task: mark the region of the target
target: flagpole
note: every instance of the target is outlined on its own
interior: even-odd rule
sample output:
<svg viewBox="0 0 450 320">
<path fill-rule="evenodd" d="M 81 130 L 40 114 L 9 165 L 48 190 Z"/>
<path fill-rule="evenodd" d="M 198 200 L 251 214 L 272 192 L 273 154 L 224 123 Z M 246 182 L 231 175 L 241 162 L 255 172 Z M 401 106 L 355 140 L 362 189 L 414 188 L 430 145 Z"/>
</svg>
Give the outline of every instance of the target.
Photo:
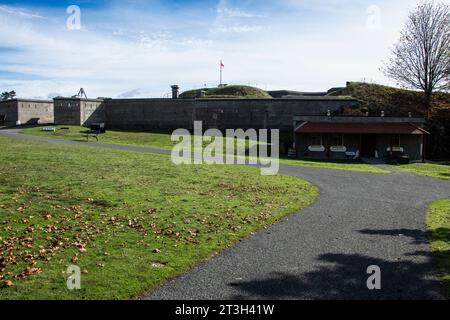
<svg viewBox="0 0 450 320">
<path fill-rule="evenodd" d="M 220 85 L 219 85 L 221 88 L 222 84 L 222 59 L 220 62 Z"/>
</svg>

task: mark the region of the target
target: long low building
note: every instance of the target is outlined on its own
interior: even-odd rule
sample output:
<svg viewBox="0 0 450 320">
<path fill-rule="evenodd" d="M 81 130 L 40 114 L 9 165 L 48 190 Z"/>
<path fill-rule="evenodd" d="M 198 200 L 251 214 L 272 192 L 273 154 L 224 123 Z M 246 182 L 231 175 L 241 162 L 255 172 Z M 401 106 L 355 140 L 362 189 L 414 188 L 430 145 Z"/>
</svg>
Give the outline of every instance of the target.
<svg viewBox="0 0 450 320">
<path fill-rule="evenodd" d="M 401 117 L 357 117 L 335 116 L 294 116 L 295 149 L 298 158 L 327 159 L 350 159 L 356 157 L 386 159 L 391 152 L 396 151 L 409 156 L 411 160 L 424 160 L 426 138 L 429 134 L 424 128 L 425 118 Z"/>
<path fill-rule="evenodd" d="M 11 99 L 13 100 L 0 101 L 0 126 L 9 126 L 31 124 L 49 124 L 54 123 L 54 116 L 53 101 L 51 100 L 16 99 Z"/>
</svg>

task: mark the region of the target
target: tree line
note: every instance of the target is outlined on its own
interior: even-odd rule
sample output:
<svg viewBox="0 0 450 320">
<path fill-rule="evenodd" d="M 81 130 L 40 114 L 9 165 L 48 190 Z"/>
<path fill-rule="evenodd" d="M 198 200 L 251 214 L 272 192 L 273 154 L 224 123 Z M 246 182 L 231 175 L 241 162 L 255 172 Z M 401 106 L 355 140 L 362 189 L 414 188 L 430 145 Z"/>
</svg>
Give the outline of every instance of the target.
<svg viewBox="0 0 450 320">
<path fill-rule="evenodd" d="M 3 101 L 14 99 L 16 97 L 16 93 L 13 89 L 13 91 L 8 91 L 10 92 L 6 91 L 1 93 L 0 96 L 0 100 Z"/>
</svg>

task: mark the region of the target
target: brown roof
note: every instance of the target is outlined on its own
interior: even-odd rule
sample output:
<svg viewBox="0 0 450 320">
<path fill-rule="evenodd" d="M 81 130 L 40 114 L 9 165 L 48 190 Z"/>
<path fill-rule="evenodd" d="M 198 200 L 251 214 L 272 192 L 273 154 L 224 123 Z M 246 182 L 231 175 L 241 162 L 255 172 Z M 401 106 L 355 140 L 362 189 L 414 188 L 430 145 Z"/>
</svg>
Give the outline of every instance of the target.
<svg viewBox="0 0 450 320">
<path fill-rule="evenodd" d="M 329 123 L 307 122 L 296 129 L 295 133 L 327 133 L 350 134 L 392 134 L 419 135 L 430 134 L 425 130 L 409 123 Z"/>
</svg>

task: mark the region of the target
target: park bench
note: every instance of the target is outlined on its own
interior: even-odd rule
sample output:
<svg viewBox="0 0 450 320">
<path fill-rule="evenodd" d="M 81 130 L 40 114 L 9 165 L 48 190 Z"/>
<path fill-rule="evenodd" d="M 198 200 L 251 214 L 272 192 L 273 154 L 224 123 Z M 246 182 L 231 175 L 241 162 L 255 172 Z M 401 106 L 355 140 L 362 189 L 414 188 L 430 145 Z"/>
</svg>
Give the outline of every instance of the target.
<svg viewBox="0 0 450 320">
<path fill-rule="evenodd" d="M 56 130 L 56 128 L 50 127 L 45 127 L 41 129 L 41 131 L 46 132 L 55 132 Z"/>
<path fill-rule="evenodd" d="M 98 142 L 98 137 L 101 133 L 102 134 L 106 133 L 105 126 L 105 124 L 103 123 L 94 123 L 90 125 L 90 130 L 89 130 L 85 132 L 87 140 L 88 142 L 90 136 L 94 137 Z"/>
<path fill-rule="evenodd" d="M 385 162 L 389 164 L 409 164 L 410 162 L 410 156 L 404 152 L 404 148 L 400 147 L 388 147 L 386 156 L 384 158 Z"/>
<path fill-rule="evenodd" d="M 95 138 L 97 142 L 98 140 L 98 135 L 102 133 L 101 132 L 97 130 L 89 130 L 85 132 L 87 140 L 88 141 L 89 141 L 89 137 L 91 136 Z"/>
</svg>

